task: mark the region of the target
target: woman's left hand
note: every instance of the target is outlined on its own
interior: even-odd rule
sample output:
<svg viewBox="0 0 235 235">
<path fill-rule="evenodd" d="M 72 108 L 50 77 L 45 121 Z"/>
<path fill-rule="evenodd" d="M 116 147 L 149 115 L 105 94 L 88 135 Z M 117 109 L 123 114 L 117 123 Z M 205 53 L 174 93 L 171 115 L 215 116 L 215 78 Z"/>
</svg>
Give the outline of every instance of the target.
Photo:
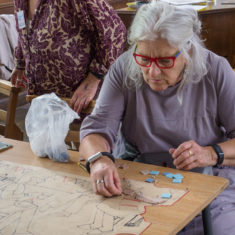
<svg viewBox="0 0 235 235">
<path fill-rule="evenodd" d="M 95 76 L 90 73 L 89 72 L 88 76 L 80 85 L 75 91 L 71 99 L 70 104 L 72 109 L 79 114 L 82 110 L 83 109 L 87 108 L 87 107 L 96 94 L 97 90 L 100 80 L 98 80 Z"/>
<path fill-rule="evenodd" d="M 176 149 L 172 148 L 169 151 L 173 158 L 173 163 L 176 167 L 177 169 L 190 170 L 197 167 L 201 167 L 212 166 L 216 164 L 217 160 L 214 156 L 212 147 L 210 146 L 203 147 L 199 145 L 195 142 L 195 141 L 192 140 L 185 142 L 180 145 Z"/>
</svg>

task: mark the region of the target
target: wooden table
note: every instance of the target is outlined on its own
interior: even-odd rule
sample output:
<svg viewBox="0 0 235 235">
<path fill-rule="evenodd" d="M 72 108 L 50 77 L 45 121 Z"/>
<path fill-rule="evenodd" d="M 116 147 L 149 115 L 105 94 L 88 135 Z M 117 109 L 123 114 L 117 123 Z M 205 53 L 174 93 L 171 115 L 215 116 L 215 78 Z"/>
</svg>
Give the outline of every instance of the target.
<svg viewBox="0 0 235 235">
<path fill-rule="evenodd" d="M 167 234 L 175 234 L 179 231 L 186 225 L 209 204 L 216 197 L 227 187 L 229 183 L 227 179 L 219 177 L 203 175 L 197 173 L 187 172 L 166 168 L 126 161 L 121 161 L 129 164 L 129 170 L 118 170 L 121 176 L 136 180 L 142 181 L 147 177 L 140 174 L 139 171 L 144 169 L 155 170 L 162 172 L 180 173 L 184 176 L 183 183 L 179 184 L 173 184 L 165 177 L 161 175 L 159 177 L 159 186 L 181 189 L 188 189 L 189 191 L 183 198 L 173 205 L 164 207 L 165 206 L 149 206 L 144 217 L 146 221 L 153 221 L 152 225 L 143 233 L 144 235 L 155 234 Z M 82 175 L 88 177 L 88 173 L 79 168 L 76 163 L 79 159 L 79 155 L 78 152 L 69 151 L 70 157 L 70 161 L 67 163 L 58 163 L 45 158 L 37 158 L 32 152 L 28 143 L 0 137 L 0 142 L 6 142 L 13 145 L 13 148 L 12 148 L 0 153 L 0 160 L 10 161 L 16 163 L 37 166 L 53 170 L 61 171 L 69 173 Z"/>
<path fill-rule="evenodd" d="M 208 49 L 220 55 L 225 57 L 230 63 L 233 68 L 235 68 L 235 32 L 234 28 L 235 16 L 235 4 L 223 4 L 223 0 L 215 0 L 212 2 L 208 2 L 204 9 L 201 11 L 199 11 L 199 17 L 202 22 L 202 39 L 205 39 L 205 44 Z M 136 10 L 132 10 L 126 7 L 126 8 L 115 9 L 116 11 L 128 29 L 130 27 L 131 23 L 136 12 Z M 124 0 L 119 0 L 118 2 L 119 4 L 130 1 Z M 115 0 L 111 1 L 110 0 L 110 4 L 114 4 Z"/>
</svg>

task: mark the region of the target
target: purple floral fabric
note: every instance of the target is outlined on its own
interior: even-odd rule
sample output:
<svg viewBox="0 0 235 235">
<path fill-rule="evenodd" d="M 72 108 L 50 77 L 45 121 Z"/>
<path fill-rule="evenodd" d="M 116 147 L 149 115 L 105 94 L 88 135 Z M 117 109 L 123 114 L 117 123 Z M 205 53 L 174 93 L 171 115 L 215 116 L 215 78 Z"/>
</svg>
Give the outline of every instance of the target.
<svg viewBox="0 0 235 235">
<path fill-rule="evenodd" d="M 126 30 L 124 25 L 111 6 L 107 4 L 105 0 L 39 0 L 37 7 L 30 26 L 20 29 L 16 17 L 17 29 L 19 33 L 18 45 L 15 50 L 16 64 L 17 68 L 26 68 L 26 75 L 29 81 L 28 93 L 38 95 L 53 92 L 60 96 L 67 97 L 71 97 L 74 91 L 79 85 L 82 80 L 86 78 L 89 72 L 102 76 L 106 74 L 107 70 L 114 61 L 123 51 L 126 39 Z M 15 13 L 22 9 L 27 23 L 28 0 L 15 0 Z"/>
</svg>

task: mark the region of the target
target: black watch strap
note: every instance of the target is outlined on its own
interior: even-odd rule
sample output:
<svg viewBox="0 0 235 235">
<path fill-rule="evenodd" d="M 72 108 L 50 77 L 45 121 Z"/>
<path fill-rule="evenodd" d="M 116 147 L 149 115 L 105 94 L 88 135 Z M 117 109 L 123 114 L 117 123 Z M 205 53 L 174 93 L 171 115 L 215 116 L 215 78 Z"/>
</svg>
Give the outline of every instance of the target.
<svg viewBox="0 0 235 235">
<path fill-rule="evenodd" d="M 86 168 L 89 173 L 90 173 L 90 164 L 94 161 L 98 159 L 98 158 L 102 156 L 106 156 L 112 160 L 114 162 L 115 162 L 115 158 L 114 157 L 111 153 L 107 152 L 99 152 L 97 153 L 89 158 L 88 157 L 88 161 L 86 163 Z"/>
<path fill-rule="evenodd" d="M 216 153 L 218 157 L 218 159 L 216 165 L 213 166 L 217 167 L 223 163 L 224 159 L 224 153 L 220 147 L 220 146 L 216 144 L 212 144 L 214 145 L 211 145 L 214 150 Z"/>
</svg>

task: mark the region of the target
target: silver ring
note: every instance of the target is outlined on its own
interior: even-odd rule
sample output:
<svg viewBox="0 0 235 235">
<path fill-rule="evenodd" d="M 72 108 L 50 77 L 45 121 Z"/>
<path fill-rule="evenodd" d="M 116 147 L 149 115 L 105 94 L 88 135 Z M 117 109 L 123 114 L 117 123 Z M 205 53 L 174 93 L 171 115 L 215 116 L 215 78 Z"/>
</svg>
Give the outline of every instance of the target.
<svg viewBox="0 0 235 235">
<path fill-rule="evenodd" d="M 104 183 L 104 179 L 98 179 L 100 180 L 96 180 L 96 183 L 97 185 L 101 183 Z"/>
<path fill-rule="evenodd" d="M 19 82 L 22 80 L 18 78 L 17 77 L 16 81 Z"/>
</svg>

